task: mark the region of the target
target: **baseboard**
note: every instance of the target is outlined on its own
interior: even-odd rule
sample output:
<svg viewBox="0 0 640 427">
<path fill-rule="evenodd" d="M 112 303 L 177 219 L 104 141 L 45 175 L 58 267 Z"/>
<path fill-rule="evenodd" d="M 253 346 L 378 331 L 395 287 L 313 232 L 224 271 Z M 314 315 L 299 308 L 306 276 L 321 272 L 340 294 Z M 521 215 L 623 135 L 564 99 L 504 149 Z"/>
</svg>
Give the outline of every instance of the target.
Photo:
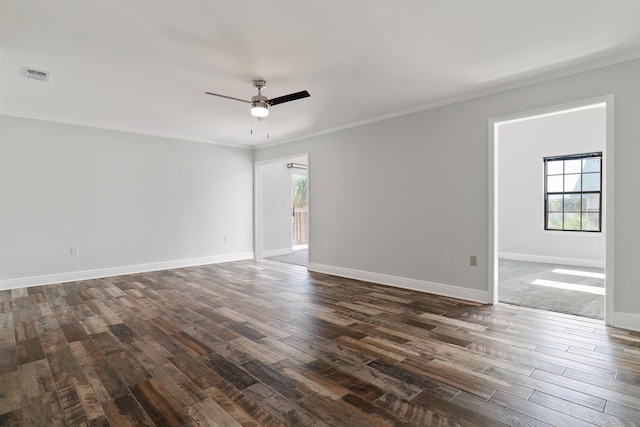
<svg viewBox="0 0 640 427">
<path fill-rule="evenodd" d="M 605 268 L 605 261 L 561 257 L 544 256 L 540 255 L 523 254 L 503 252 L 499 252 L 498 257 L 502 259 L 516 260 L 521 261 L 555 264 L 577 266 L 595 268 Z"/>
<path fill-rule="evenodd" d="M 614 320 L 612 326 L 628 330 L 636 331 L 640 332 L 640 315 L 630 313 L 614 312 Z"/>
<path fill-rule="evenodd" d="M 263 249 L 262 255 L 264 258 L 285 255 L 290 254 L 294 252 L 292 248 L 283 248 L 285 249 L 264 250 Z"/>
<path fill-rule="evenodd" d="M 0 280 L 0 290 L 20 288 L 34 286 L 93 279 L 146 272 L 211 264 L 250 259 L 254 258 L 254 252 L 238 253 L 196 258 L 126 266 L 100 269 L 70 272 L 47 275 L 17 278 Z"/>
<path fill-rule="evenodd" d="M 308 264 L 308 270 L 347 278 L 354 279 L 401 288 L 407 289 L 465 300 L 483 303 L 490 303 L 489 292 L 469 289 L 443 284 L 389 275 L 345 268 L 313 263 Z"/>
</svg>

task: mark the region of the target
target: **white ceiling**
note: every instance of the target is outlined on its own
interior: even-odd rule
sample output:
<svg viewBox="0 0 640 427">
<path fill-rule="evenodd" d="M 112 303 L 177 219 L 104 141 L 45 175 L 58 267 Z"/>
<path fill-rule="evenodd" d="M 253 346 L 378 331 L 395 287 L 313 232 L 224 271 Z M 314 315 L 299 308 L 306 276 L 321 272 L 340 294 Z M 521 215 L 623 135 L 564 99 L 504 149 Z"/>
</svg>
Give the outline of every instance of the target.
<svg viewBox="0 0 640 427">
<path fill-rule="evenodd" d="M 293 0 L 252 1 L 176 0 L 1 0 L 0 5 L 0 114 L 10 115 L 200 141 L 251 146 L 281 142 L 412 111 L 552 76 L 640 57 L 640 0 L 348 0 L 327 0 L 316 2 Z M 251 120 L 248 104 L 202 94 L 207 90 L 247 100 L 256 93 L 250 81 L 257 78 L 268 80 L 263 95 L 275 97 L 307 89 L 312 97 L 272 107 L 268 121 Z M 51 72 L 47 83 L 19 76 L 22 65 Z"/>
</svg>

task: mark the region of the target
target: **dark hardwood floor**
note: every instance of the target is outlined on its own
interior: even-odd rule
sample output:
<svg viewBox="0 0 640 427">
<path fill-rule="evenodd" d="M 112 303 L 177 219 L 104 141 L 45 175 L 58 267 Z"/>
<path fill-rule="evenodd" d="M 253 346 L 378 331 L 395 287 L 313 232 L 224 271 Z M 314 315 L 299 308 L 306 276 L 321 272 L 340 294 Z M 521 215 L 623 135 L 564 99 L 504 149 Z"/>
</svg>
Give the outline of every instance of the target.
<svg viewBox="0 0 640 427">
<path fill-rule="evenodd" d="M 6 291 L 0 291 L 0 425 L 173 426 L 219 425 L 224 426 L 318 426 L 543 425 L 566 426 L 595 425 L 637 425 L 640 421 L 640 334 L 606 327 L 601 321 L 506 305 L 489 306 L 308 272 L 303 267 L 266 260 L 229 263 Z"/>
</svg>

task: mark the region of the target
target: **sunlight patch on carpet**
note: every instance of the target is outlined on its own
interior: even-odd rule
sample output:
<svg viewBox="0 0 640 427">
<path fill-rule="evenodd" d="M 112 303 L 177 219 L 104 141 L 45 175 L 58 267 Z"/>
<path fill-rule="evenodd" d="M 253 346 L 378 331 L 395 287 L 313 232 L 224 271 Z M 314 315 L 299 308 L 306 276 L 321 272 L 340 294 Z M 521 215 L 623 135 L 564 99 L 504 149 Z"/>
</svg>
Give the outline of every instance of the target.
<svg viewBox="0 0 640 427">
<path fill-rule="evenodd" d="M 571 275 L 594 278 L 605 279 L 605 274 L 601 273 L 582 271 L 577 270 L 559 269 L 555 269 L 551 272 L 555 273 Z"/>
<path fill-rule="evenodd" d="M 546 280 L 538 279 L 530 283 L 532 284 L 542 286 L 583 292 L 600 295 L 605 295 L 605 289 L 598 287 L 561 282 Z"/>
</svg>

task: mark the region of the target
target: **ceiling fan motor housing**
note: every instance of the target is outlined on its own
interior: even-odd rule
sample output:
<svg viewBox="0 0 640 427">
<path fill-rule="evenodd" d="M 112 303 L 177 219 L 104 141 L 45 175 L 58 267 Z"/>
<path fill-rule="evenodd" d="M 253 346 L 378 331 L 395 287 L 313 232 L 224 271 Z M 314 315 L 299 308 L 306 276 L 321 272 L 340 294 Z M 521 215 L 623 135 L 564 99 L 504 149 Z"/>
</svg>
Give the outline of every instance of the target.
<svg viewBox="0 0 640 427">
<path fill-rule="evenodd" d="M 264 80 L 253 80 L 253 83 L 254 87 L 258 89 L 258 94 L 254 96 L 251 97 L 252 104 L 260 103 L 264 104 L 265 109 L 266 108 L 266 104 L 268 100 L 269 99 L 261 94 L 261 90 L 265 87 L 266 87 L 266 81 Z"/>
<path fill-rule="evenodd" d="M 266 86 L 266 80 L 254 80 L 253 84 L 258 90 L 258 94 L 251 97 L 251 102 L 252 106 L 251 111 L 253 116 L 260 117 L 266 117 L 268 114 L 268 108 L 269 106 L 267 102 L 268 98 L 261 94 L 261 90 Z"/>
<path fill-rule="evenodd" d="M 251 99 L 252 103 L 260 102 L 264 102 L 266 105 L 266 103 L 268 100 L 269 99 L 261 94 L 257 94 L 259 95 L 253 95 Z"/>
</svg>

